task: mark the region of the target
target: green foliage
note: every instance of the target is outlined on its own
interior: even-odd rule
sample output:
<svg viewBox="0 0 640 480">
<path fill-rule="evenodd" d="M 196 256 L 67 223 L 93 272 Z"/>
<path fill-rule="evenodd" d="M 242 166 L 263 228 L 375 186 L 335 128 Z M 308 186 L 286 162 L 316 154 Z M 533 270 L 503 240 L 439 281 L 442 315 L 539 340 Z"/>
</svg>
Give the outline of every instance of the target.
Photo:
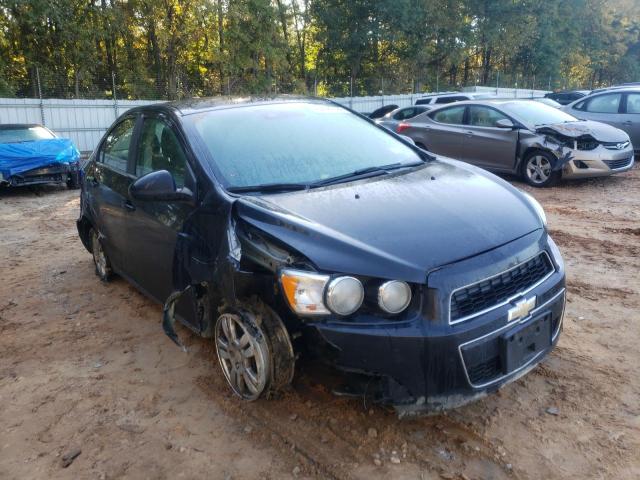
<svg viewBox="0 0 640 480">
<path fill-rule="evenodd" d="M 281 92 L 357 95 L 448 89 L 477 84 L 546 88 L 596 87 L 612 83 L 640 80 L 640 19 L 637 0 L 5 0 L 0 0 L 0 95 L 38 96 L 38 76 L 43 96 L 80 98 L 111 97 L 115 93 L 118 98 L 174 98 L 223 94 L 261 94 Z"/>
</svg>

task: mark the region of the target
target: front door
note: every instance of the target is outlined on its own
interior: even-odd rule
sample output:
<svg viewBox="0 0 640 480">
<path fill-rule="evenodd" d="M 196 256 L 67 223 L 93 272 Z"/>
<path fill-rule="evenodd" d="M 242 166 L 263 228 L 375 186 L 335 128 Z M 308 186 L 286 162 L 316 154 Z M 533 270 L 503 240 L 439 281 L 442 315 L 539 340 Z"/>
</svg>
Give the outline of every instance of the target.
<svg viewBox="0 0 640 480">
<path fill-rule="evenodd" d="M 621 128 L 629 134 L 634 150 L 639 151 L 640 149 L 640 93 L 628 93 L 626 96 L 626 101 L 624 111 L 624 113 L 620 114 L 621 118 Z"/>
<path fill-rule="evenodd" d="M 185 203 L 160 201 L 145 201 L 131 200 L 134 208 L 129 225 L 129 245 L 127 261 L 131 277 L 138 285 L 159 301 L 164 302 L 173 290 L 173 272 L 176 243 L 185 221 L 192 211 L 194 207 Z M 177 188 L 187 186 L 192 192 L 196 192 L 195 177 L 187 159 L 186 150 L 172 121 L 163 115 L 144 117 L 135 156 L 135 175 L 137 179 L 153 171 L 166 170 L 173 175 Z M 194 321 L 191 302 L 180 302 L 178 306 L 178 313 L 188 321 Z"/>
</svg>

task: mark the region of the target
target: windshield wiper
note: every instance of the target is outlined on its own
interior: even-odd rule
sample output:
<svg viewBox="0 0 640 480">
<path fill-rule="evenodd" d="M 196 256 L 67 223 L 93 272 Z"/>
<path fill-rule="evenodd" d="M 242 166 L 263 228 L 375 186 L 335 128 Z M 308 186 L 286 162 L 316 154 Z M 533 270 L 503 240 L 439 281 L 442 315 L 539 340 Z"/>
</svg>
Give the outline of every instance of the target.
<svg viewBox="0 0 640 480">
<path fill-rule="evenodd" d="M 408 167 L 412 167 L 425 164 L 424 160 L 418 162 L 404 163 L 398 162 L 385 165 L 362 168 L 349 173 L 317 181 L 312 183 L 311 187 L 325 186 L 349 180 L 374 177 L 375 176 L 383 175 L 392 170 Z"/>
<path fill-rule="evenodd" d="M 270 183 L 266 184 L 262 184 L 245 186 L 236 186 L 228 187 L 227 191 L 234 193 L 255 192 L 267 192 L 288 191 L 305 190 L 310 188 L 310 184 L 298 183 Z"/>
<path fill-rule="evenodd" d="M 234 193 L 257 192 L 269 192 L 307 190 L 311 188 L 324 186 L 342 182 L 347 180 L 368 178 L 386 174 L 392 170 L 403 168 L 413 167 L 425 164 L 424 160 L 418 162 L 404 163 L 398 162 L 385 165 L 368 167 L 360 169 L 341 175 L 308 183 L 272 183 L 244 186 L 232 186 L 227 188 L 227 191 Z"/>
</svg>

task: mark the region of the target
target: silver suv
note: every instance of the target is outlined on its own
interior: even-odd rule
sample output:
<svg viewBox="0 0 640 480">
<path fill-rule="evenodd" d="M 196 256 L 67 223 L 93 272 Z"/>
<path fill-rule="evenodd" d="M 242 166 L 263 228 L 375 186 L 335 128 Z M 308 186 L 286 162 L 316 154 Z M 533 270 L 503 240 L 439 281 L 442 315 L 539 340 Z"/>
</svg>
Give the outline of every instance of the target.
<svg viewBox="0 0 640 480">
<path fill-rule="evenodd" d="M 597 121 L 609 124 L 626 132 L 629 136 L 636 152 L 640 150 L 640 87 L 628 87 L 626 88 L 618 88 L 594 93 L 561 108 L 566 112 L 580 119 Z"/>
</svg>

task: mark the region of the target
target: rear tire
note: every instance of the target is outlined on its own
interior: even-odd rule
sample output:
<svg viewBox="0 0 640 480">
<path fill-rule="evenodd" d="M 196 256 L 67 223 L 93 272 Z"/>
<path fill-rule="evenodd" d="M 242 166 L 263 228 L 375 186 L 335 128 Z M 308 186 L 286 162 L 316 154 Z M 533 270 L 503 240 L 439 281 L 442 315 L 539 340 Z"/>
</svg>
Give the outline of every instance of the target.
<svg viewBox="0 0 640 480">
<path fill-rule="evenodd" d="M 97 232 L 93 227 L 90 231 L 90 238 L 96 275 L 104 282 L 108 282 L 111 278 L 113 274 L 110 262 Z"/>
<path fill-rule="evenodd" d="M 557 183 L 561 177 L 561 171 L 555 171 L 553 169 L 557 160 L 552 154 L 541 150 L 535 150 L 526 155 L 523 161 L 521 174 L 526 183 L 534 187 L 542 188 L 551 186 Z"/>
</svg>

